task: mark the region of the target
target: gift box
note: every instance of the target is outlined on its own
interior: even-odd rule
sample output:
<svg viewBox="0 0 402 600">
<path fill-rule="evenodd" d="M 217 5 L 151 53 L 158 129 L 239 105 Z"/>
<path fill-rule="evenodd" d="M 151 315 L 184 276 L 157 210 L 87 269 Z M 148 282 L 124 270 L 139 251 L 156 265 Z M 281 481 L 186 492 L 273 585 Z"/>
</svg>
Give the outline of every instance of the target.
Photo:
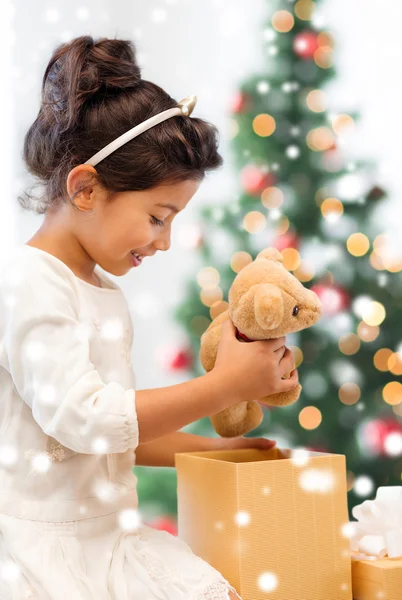
<svg viewBox="0 0 402 600">
<path fill-rule="evenodd" d="M 352 564 L 352 588 L 354 600 L 402 600 L 402 486 L 384 486 L 378 488 L 375 499 L 365 501 L 352 509 L 352 514 L 358 521 L 351 521 L 350 540 Z"/>
<path fill-rule="evenodd" d="M 352 587 L 354 600 L 402 600 L 402 558 L 398 559 L 387 559 L 372 560 L 368 559 L 364 560 L 359 559 L 357 555 L 352 555 Z"/>
<path fill-rule="evenodd" d="M 342 532 L 348 521 L 345 456 L 303 450 L 279 449 L 275 447 L 268 450 L 254 449 L 176 453 L 178 512 L 178 536 L 189 545 L 193 552 L 216 568 L 235 588 L 243 600 L 306 600 L 352 600 L 350 539 Z"/>
</svg>

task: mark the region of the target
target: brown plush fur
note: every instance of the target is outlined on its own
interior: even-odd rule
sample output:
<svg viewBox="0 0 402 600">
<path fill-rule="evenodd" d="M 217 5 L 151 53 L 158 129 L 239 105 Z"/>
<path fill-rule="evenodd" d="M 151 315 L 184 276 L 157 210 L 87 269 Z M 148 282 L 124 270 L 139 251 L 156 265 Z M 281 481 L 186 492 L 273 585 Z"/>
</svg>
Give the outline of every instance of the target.
<svg viewBox="0 0 402 600">
<path fill-rule="evenodd" d="M 254 261 L 242 269 L 235 278 L 229 291 L 229 308 L 213 320 L 201 338 L 200 361 L 207 372 L 214 368 L 223 322 L 227 319 L 231 319 L 237 330 L 251 340 L 266 340 L 280 337 L 309 327 L 318 321 L 321 315 L 321 303 L 316 294 L 303 286 L 301 282 L 284 267 L 281 253 L 274 248 L 267 248 L 260 252 Z M 211 421 L 216 432 L 223 437 L 233 437 L 242 435 L 256 428 L 263 420 L 263 412 L 256 400 L 240 402 L 212 416 Z M 261 403 L 276 406 L 285 406 L 293 403 L 299 398 L 302 387 L 300 383 L 293 391 L 278 393 L 257 400 Z M 299 310 L 297 316 L 292 315 L 296 305 Z"/>
</svg>

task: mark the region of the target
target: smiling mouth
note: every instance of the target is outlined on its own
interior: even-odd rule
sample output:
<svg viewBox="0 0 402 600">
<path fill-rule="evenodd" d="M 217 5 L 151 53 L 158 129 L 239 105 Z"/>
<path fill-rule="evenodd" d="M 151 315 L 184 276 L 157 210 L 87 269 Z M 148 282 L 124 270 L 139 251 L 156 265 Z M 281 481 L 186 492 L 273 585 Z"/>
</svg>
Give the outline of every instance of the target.
<svg viewBox="0 0 402 600">
<path fill-rule="evenodd" d="M 143 257 L 137 253 L 136 253 L 132 251 L 130 252 L 132 259 L 132 261 L 134 266 L 138 266 L 141 264 L 142 260 Z"/>
</svg>

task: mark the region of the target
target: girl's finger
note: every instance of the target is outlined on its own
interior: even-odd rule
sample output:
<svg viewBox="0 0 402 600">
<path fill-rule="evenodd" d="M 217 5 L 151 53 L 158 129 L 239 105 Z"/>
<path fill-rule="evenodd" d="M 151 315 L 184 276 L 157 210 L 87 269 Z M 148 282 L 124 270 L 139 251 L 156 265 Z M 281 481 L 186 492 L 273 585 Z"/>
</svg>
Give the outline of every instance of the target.
<svg viewBox="0 0 402 600">
<path fill-rule="evenodd" d="M 243 438 L 248 442 L 247 446 L 249 447 L 266 448 L 270 448 L 276 445 L 276 441 L 265 438 Z"/>
</svg>

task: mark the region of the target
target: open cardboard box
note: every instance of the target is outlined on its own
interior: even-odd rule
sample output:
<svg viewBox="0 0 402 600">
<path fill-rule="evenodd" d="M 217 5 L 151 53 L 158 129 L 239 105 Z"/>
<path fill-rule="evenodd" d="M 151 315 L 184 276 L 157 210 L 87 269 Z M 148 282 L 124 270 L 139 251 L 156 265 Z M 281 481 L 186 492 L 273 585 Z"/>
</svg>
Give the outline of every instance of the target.
<svg viewBox="0 0 402 600">
<path fill-rule="evenodd" d="M 175 456 L 178 486 L 178 536 L 189 545 L 193 552 L 215 567 L 233 585 L 244 600 L 352 600 L 350 542 L 341 529 L 349 520 L 347 507 L 346 464 L 344 455 L 305 451 L 302 455 L 290 449 L 279 449 L 275 447 L 269 450 L 253 449 L 180 453 Z"/>
</svg>

